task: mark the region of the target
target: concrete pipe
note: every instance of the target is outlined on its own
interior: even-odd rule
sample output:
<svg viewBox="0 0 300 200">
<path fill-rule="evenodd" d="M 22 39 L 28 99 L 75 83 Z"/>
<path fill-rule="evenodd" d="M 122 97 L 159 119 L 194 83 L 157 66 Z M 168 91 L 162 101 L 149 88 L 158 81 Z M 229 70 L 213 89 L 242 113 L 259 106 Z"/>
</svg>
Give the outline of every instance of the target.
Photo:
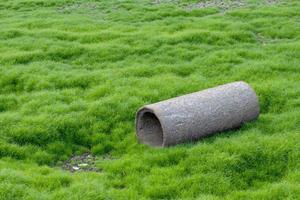
<svg viewBox="0 0 300 200">
<path fill-rule="evenodd" d="M 198 139 L 218 132 L 240 127 L 244 123 L 256 119 L 259 115 L 259 106 L 258 99 L 254 90 L 246 83 L 241 81 L 227 84 L 197 92 L 174 98 L 145 106 L 139 109 L 136 115 L 136 131 L 139 142 L 154 146 L 165 147 L 189 141 L 193 141 Z"/>
</svg>

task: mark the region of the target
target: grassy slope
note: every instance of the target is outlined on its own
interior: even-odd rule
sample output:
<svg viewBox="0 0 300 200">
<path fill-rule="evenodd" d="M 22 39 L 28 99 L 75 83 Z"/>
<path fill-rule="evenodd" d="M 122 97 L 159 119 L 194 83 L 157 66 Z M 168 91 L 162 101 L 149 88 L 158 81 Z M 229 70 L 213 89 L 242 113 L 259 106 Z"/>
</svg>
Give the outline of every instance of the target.
<svg viewBox="0 0 300 200">
<path fill-rule="evenodd" d="M 238 8 L 224 13 L 213 8 L 188 10 L 184 8 L 196 1 L 186 1 L 180 4 L 169 2 L 157 4 L 146 1 L 102 1 L 98 2 L 67 0 L 44 1 L 40 0 L 0 0 L 0 190 L 0 199 L 194 199 L 267 199 L 300 198 L 300 4 L 298 0 L 285 0 L 278 4 L 270 5 L 251 0 L 247 8 Z M 134 132 L 134 113 L 141 105 L 237 80 L 248 81 L 258 93 L 261 107 L 261 115 L 257 121 L 245 125 L 239 130 L 216 136 L 191 144 L 186 144 L 166 149 L 153 149 L 136 143 Z M 98 165 L 102 173 L 71 173 L 60 170 L 58 166 L 73 153 L 79 154 L 89 150 L 98 156 Z"/>
</svg>

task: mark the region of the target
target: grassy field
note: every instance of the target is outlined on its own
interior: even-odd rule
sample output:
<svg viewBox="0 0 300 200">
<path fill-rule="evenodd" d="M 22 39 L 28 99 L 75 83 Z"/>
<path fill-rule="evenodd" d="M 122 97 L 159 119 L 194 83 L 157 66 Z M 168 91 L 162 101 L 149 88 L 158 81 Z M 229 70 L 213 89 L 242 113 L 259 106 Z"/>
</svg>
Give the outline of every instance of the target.
<svg viewBox="0 0 300 200">
<path fill-rule="evenodd" d="M 31 199 L 47 200 L 52 199 L 91 199 L 206 199 L 300 199 L 300 0 L 244 0 L 232 1 L 210 0 L 206 1 L 196 0 L 138 0 L 102 1 L 50 0 L 0 0 L 0 196 L 0 200 Z M 211 137 L 192 144 L 184 144 L 164 149 L 156 149 L 136 143 L 134 124 L 135 113 L 140 106 L 237 80 L 245 80 L 255 89 L 259 97 L 261 114 L 258 120 L 247 124 L 240 129 Z M 68 158 L 90 152 L 96 156 L 95 171 L 72 173 L 62 168 Z"/>
</svg>

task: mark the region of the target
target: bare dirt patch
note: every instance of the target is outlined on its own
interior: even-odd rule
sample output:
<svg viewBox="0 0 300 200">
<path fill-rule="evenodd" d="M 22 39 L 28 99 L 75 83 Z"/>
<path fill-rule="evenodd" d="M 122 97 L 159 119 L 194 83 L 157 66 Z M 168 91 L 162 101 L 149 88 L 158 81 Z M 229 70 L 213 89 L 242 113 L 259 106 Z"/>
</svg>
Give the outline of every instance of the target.
<svg viewBox="0 0 300 200">
<path fill-rule="evenodd" d="M 154 0 L 153 3 L 156 4 L 176 4 L 184 8 L 189 11 L 191 10 L 198 9 L 212 8 L 216 8 L 222 11 L 225 11 L 240 8 L 248 7 L 252 5 L 254 3 L 252 3 L 248 0 L 204 0 L 193 3 L 186 4 L 181 2 L 177 0 Z M 261 6 L 271 6 L 280 3 L 280 0 L 263 0 L 257 4 Z"/>
<path fill-rule="evenodd" d="M 188 10 L 196 9 L 207 8 L 217 8 L 223 10 L 227 10 L 235 8 L 244 7 L 247 5 L 247 2 L 243 0 L 232 1 L 224 0 L 211 0 L 207 1 L 202 1 L 200 2 L 187 5 L 186 8 Z"/>
<path fill-rule="evenodd" d="M 265 3 L 269 5 L 274 5 L 280 3 L 280 0 L 265 0 Z"/>
<path fill-rule="evenodd" d="M 64 13 L 68 13 L 76 11 L 87 11 L 96 10 L 98 8 L 98 4 L 89 2 L 85 3 L 79 3 L 67 4 L 57 8 L 57 11 L 60 12 Z"/>
<path fill-rule="evenodd" d="M 93 171 L 97 172 L 101 171 L 95 166 L 96 157 L 89 153 L 85 153 L 81 155 L 75 155 L 70 158 L 64 163 L 63 168 L 63 169 L 67 170 L 71 172 L 89 171 Z"/>
</svg>

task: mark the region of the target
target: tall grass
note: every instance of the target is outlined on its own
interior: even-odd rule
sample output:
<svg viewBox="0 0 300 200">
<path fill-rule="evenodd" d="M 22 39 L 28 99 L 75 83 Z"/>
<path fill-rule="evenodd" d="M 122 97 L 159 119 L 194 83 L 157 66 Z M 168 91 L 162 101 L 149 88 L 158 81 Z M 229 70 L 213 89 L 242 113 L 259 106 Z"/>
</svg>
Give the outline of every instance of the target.
<svg viewBox="0 0 300 200">
<path fill-rule="evenodd" d="M 242 7 L 222 10 L 216 7 L 189 9 L 199 1 L 155 1 L 145 0 L 139 1 L 127 0 L 117 1 L 63 0 L 28 0 L 4 1 L 0 2 L 0 193 L 0 199 L 233 199 L 298 199 L 300 195 L 300 94 L 300 3 L 296 0 L 266 1 L 246 0 Z M 137 144 L 134 131 L 134 119 L 136 110 L 143 105 L 237 80 L 244 80 L 254 87 L 259 97 L 261 114 L 258 120 L 245 125 L 241 129 L 214 136 L 192 144 L 185 144 L 166 149 L 155 149 Z M 71 174 L 58 167 L 73 154 L 81 154 L 90 150 L 97 158 L 97 166 L 101 172 L 86 172 Z"/>
</svg>

